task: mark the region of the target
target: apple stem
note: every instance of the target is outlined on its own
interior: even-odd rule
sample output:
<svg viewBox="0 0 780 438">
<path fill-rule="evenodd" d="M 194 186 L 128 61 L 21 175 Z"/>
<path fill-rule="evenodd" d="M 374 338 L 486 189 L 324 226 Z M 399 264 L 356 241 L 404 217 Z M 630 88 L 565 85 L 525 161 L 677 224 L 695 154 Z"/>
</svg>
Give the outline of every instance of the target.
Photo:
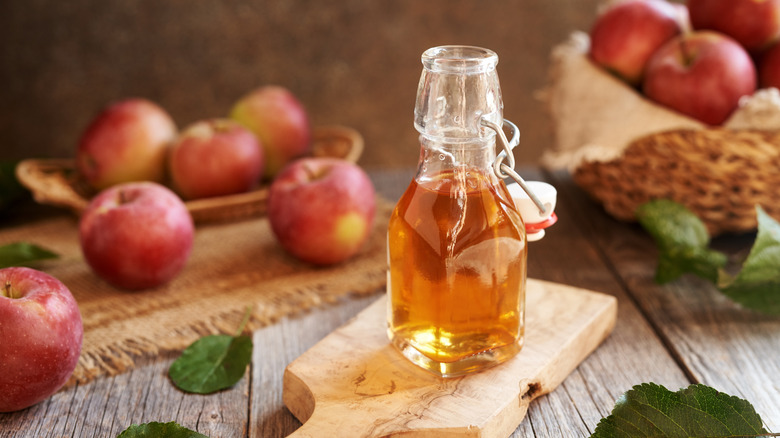
<svg viewBox="0 0 780 438">
<path fill-rule="evenodd" d="M 127 201 L 127 197 L 124 190 L 119 190 L 118 192 L 119 204 L 125 204 Z"/>
<path fill-rule="evenodd" d="M 311 180 L 317 179 L 318 177 L 317 173 L 309 166 L 303 166 L 304 169 Z"/>
<path fill-rule="evenodd" d="M 686 67 L 691 65 L 693 61 L 693 57 L 690 51 L 688 45 L 687 40 L 684 36 L 680 41 L 680 46 L 682 57 L 683 63 Z"/>
<path fill-rule="evenodd" d="M 2 290 L 2 295 L 8 298 L 18 298 L 13 294 L 13 290 L 12 288 L 10 280 L 6 280 L 5 285 Z"/>
</svg>

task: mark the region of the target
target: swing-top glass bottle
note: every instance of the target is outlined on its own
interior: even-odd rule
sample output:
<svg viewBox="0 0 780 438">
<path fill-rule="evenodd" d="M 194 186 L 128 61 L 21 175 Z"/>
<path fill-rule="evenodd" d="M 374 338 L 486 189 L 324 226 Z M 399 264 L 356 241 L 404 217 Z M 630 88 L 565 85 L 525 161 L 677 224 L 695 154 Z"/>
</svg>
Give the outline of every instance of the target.
<svg viewBox="0 0 780 438">
<path fill-rule="evenodd" d="M 497 127 L 502 128 L 503 106 L 496 68 L 498 56 L 490 50 L 467 46 L 443 46 L 426 50 L 422 56 L 423 70 L 420 80 L 415 108 L 415 128 L 419 131 L 421 147 L 417 173 L 398 203 L 390 219 L 388 233 L 388 334 L 392 344 L 414 363 L 442 377 L 452 377 L 484 369 L 508 360 L 519 352 L 523 345 L 527 242 L 524 224 L 503 181 L 495 172 Z"/>
</svg>

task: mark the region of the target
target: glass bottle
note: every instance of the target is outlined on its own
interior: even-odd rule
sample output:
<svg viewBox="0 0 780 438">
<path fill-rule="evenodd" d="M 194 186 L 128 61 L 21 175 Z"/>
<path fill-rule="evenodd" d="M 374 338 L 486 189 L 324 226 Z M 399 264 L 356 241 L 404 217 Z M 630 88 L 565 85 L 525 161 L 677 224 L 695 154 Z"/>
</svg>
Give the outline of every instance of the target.
<svg viewBox="0 0 780 438">
<path fill-rule="evenodd" d="M 426 50 L 422 56 L 423 69 L 418 88 L 415 110 L 415 128 L 419 131 L 421 147 L 417 173 L 395 208 L 388 227 L 388 335 L 392 344 L 414 363 L 442 377 L 453 377 L 484 369 L 507 360 L 519 352 L 523 345 L 527 242 L 525 226 L 503 181 L 495 173 L 497 127 L 502 128 L 503 106 L 496 68 L 498 56 L 490 50 L 467 46 L 442 46 Z"/>
</svg>

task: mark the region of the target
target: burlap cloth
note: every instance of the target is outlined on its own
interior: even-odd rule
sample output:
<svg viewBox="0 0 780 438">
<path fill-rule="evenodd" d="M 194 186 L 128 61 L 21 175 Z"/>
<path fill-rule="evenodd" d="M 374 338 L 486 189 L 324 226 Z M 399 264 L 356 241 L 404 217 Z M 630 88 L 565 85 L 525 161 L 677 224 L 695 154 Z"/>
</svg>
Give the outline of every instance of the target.
<svg viewBox="0 0 780 438">
<path fill-rule="evenodd" d="M 386 280 L 386 227 L 392 207 L 387 201 L 380 199 L 377 206 L 377 215 L 371 235 L 359 254 L 344 263 L 328 267 L 316 267 L 301 262 L 286 253 L 274 239 L 267 218 L 255 218 L 230 223 L 197 225 L 192 255 L 181 274 L 164 286 L 139 292 L 128 292 L 115 289 L 94 274 L 83 259 L 78 242 L 77 218 L 67 216 L 0 231 L 0 244 L 21 241 L 34 242 L 58 253 L 60 258 L 38 264 L 34 267 L 55 276 L 70 289 L 79 305 L 84 327 L 83 348 L 77 367 L 69 383 L 84 383 L 102 375 L 115 375 L 130 369 L 139 357 L 182 349 L 202 335 L 221 333 L 234 334 L 249 306 L 252 310 L 249 329 L 257 329 L 286 316 L 332 302 L 351 294 L 369 294 L 381 291 Z"/>
<path fill-rule="evenodd" d="M 585 32 L 575 31 L 564 41 L 552 50 L 550 62 L 549 83 L 546 88 L 537 93 L 537 98 L 544 102 L 553 121 L 555 141 L 553 146 L 542 155 L 541 164 L 551 169 L 566 168 L 573 174 L 585 162 L 607 162 L 621 158 L 633 141 L 653 134 L 681 130 L 697 131 L 709 128 L 700 122 L 649 100 L 632 88 L 593 63 L 589 58 L 590 38 Z M 757 90 L 753 95 L 742 97 L 739 106 L 721 126 L 729 130 L 780 130 L 780 91 L 774 88 Z"/>
</svg>

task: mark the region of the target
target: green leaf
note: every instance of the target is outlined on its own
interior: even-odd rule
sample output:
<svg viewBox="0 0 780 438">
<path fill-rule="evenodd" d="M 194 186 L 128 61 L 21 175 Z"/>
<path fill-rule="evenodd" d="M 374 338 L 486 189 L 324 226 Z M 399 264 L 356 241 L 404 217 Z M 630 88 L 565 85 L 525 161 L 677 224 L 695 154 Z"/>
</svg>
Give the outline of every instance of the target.
<svg viewBox="0 0 780 438">
<path fill-rule="evenodd" d="M 234 336 L 224 335 L 212 335 L 203 337 L 196 341 L 184 350 L 181 356 L 169 367 L 169 375 L 175 386 L 184 391 L 202 394 L 207 394 L 231 387 L 242 378 L 251 359 L 253 346 L 251 337 L 241 335 L 251 315 L 251 308 L 248 308 L 238 330 Z"/>
<path fill-rule="evenodd" d="M 252 339 L 248 336 L 210 335 L 201 338 L 185 349 L 180 358 L 173 362 L 169 370 L 169 375 L 175 385 L 180 389 L 191 393 L 207 394 L 231 387 L 243 377 L 247 366 L 251 360 L 252 350 Z"/>
<path fill-rule="evenodd" d="M 662 386 L 652 383 L 644 383 L 634 387 L 623 395 L 616 403 L 611 414 L 599 422 L 591 438 L 623 437 L 627 438 L 638 437 L 753 437 L 767 434 L 760 417 L 750 403 L 742 399 L 718 391 L 705 385 L 695 384 L 674 393 Z"/>
<path fill-rule="evenodd" d="M 729 285 L 721 289 L 723 293 L 744 307 L 770 314 L 780 315 L 780 224 L 768 215 L 761 207 L 757 207 L 758 231 L 756 240 L 740 272 Z"/>
<path fill-rule="evenodd" d="M 47 259 L 58 258 L 57 254 L 34 244 L 23 242 L 17 242 L 0 246 L 0 268 L 23 265 L 36 261 Z"/>
<path fill-rule="evenodd" d="M 659 260 L 655 278 L 658 283 L 665 283 L 673 280 L 686 273 L 692 273 L 716 283 L 727 260 L 726 255 L 708 248 L 710 240 L 706 227 L 698 217 L 682 205 L 670 200 L 661 199 L 651 201 L 640 206 L 636 213 L 638 221 L 654 239 L 659 249 Z"/>
<path fill-rule="evenodd" d="M 152 422 L 143 424 L 131 426 L 121 433 L 117 438 L 208 438 L 207 436 L 183 427 L 173 422 L 164 423 L 158 422 Z"/>
</svg>

